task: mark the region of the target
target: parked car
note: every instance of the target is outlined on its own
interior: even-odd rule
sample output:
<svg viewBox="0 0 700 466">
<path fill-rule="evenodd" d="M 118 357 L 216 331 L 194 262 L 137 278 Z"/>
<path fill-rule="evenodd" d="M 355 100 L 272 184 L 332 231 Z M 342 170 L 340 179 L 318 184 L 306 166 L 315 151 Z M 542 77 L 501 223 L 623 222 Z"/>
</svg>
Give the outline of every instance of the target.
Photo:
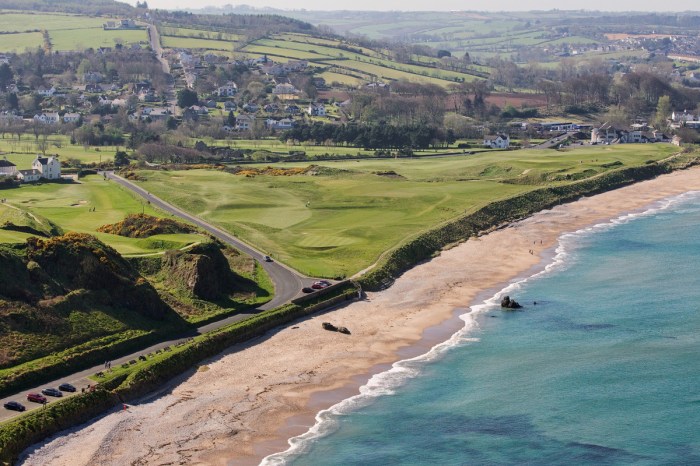
<svg viewBox="0 0 700 466">
<path fill-rule="evenodd" d="M 32 402 L 39 403 L 43 404 L 48 402 L 47 398 L 40 394 L 36 393 L 31 393 L 27 394 L 27 400 Z"/>
<path fill-rule="evenodd" d="M 267 262 L 272 262 L 272 261 L 271 257 L 266 255 L 265 257 L 264 255 L 264 261 Z"/>
<path fill-rule="evenodd" d="M 303 289 L 302 287 L 302 292 L 307 293 L 311 293 L 315 291 L 313 288 L 308 287 L 304 287 Z"/>
<path fill-rule="evenodd" d="M 10 410 L 11 410 L 22 412 L 26 410 L 25 406 L 18 402 L 14 401 L 9 401 L 5 403 L 4 404 L 4 408 Z"/>
<path fill-rule="evenodd" d="M 57 388 L 60 390 L 64 392 L 76 392 L 76 388 L 72 385 L 68 383 L 63 383 Z"/>
<path fill-rule="evenodd" d="M 42 394 L 45 395 L 55 397 L 61 397 L 63 396 L 62 392 L 54 388 L 46 388 L 42 390 Z"/>
<path fill-rule="evenodd" d="M 321 280 L 313 283 L 312 286 L 313 289 L 322 289 L 331 286 L 331 283 L 325 280 Z"/>
</svg>

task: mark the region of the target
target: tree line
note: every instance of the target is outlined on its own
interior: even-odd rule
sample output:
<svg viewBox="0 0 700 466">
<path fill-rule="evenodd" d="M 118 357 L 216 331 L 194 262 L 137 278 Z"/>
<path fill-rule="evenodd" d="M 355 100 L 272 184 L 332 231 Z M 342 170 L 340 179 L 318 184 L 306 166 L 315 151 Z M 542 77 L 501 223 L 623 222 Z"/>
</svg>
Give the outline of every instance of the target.
<svg viewBox="0 0 700 466">
<path fill-rule="evenodd" d="M 330 144 L 338 146 L 351 146 L 369 149 L 426 149 L 454 143 L 456 139 L 452 130 L 423 124 L 391 125 L 381 122 L 370 124 L 359 124 L 353 123 L 337 125 L 316 122 L 312 124 L 303 124 L 284 132 L 280 138 L 281 141 L 312 142 L 319 145 L 324 144 Z"/>
</svg>

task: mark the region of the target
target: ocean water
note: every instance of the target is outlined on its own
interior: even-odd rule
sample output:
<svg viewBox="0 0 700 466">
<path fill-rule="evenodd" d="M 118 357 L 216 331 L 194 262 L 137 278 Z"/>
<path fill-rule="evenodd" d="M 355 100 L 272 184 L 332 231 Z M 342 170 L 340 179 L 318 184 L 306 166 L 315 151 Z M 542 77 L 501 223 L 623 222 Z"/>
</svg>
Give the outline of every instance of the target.
<svg viewBox="0 0 700 466">
<path fill-rule="evenodd" d="M 359 394 L 317 415 L 317 424 L 307 433 L 290 441 L 289 451 L 266 458 L 262 464 L 324 465 L 470 465 L 487 464 L 636 465 L 700 464 L 700 193 L 689 193 L 659 204 L 644 213 L 625 216 L 612 222 L 562 237 L 554 261 L 543 272 L 514 284 L 462 317 L 465 328 L 423 356 L 394 364 L 390 371 L 374 376 Z M 521 312 L 503 312 L 495 304 L 501 294 L 508 294 L 526 306 Z"/>
</svg>

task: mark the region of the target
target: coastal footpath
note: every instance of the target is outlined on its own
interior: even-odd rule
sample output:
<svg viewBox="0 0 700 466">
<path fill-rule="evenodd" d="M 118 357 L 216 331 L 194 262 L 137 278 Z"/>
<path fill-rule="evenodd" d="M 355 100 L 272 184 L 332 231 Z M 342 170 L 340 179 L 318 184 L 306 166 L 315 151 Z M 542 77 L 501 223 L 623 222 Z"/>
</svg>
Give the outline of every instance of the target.
<svg viewBox="0 0 700 466">
<path fill-rule="evenodd" d="M 210 422 L 227 426 L 225 433 L 212 426 L 211 435 L 192 436 L 175 428 L 171 434 L 189 446 L 193 442 L 192 452 L 205 444 L 219 445 L 226 455 L 244 455 L 256 461 L 264 454 L 281 449 L 285 439 L 310 425 L 309 419 L 295 429 L 278 430 L 291 415 L 315 413 L 319 408 L 352 392 L 360 383 L 356 377 L 379 365 L 397 360 L 396 350 L 416 342 L 424 329 L 437 322 L 444 322 L 456 307 L 465 307 L 473 298 L 459 297 L 459 303 L 454 302 L 455 291 L 471 282 L 474 295 L 511 279 L 514 273 L 522 273 L 539 262 L 538 254 L 530 254 L 534 246 L 519 248 L 517 240 L 507 241 L 500 254 L 496 243 L 481 253 L 502 260 L 490 269 L 478 254 L 479 247 L 515 227 L 497 231 L 443 253 L 440 257 L 403 274 L 389 290 L 378 294 L 370 294 L 368 301 L 352 305 L 322 318 L 351 329 L 352 336 L 320 331 L 319 318 L 313 318 L 276 332 L 257 344 L 231 349 L 193 374 L 188 374 L 189 381 L 176 387 L 172 393 L 130 408 L 130 419 L 137 419 L 136 412 L 161 406 L 160 414 L 150 413 L 157 417 L 178 416 L 194 431 L 206 433 Z M 694 157 L 686 155 L 636 169 L 622 170 L 560 188 L 545 188 L 527 199 L 513 198 L 511 206 L 494 204 L 490 212 L 478 211 L 471 227 L 459 230 L 453 226 L 457 222 L 466 223 L 466 218 L 440 226 L 437 230 L 417 239 L 418 246 L 409 244 L 399 247 L 394 251 L 414 251 L 413 264 L 408 260 L 388 261 L 396 252 L 385 255 L 385 260 L 373 269 L 365 283 L 368 287 L 397 277 L 406 268 L 432 255 L 441 248 L 503 225 L 508 222 L 556 204 L 650 178 L 694 163 Z M 131 377 L 116 387 L 103 391 L 106 399 L 117 393 L 124 399 L 137 399 L 213 354 L 208 351 L 197 351 L 199 357 L 169 365 L 180 371 L 168 371 L 141 384 L 144 378 Z M 80 447 L 90 456 L 84 459 L 86 463 L 97 461 L 114 464 L 128 460 L 106 447 L 100 447 L 101 437 L 94 452 L 88 447 Z M 28 464 L 46 463 L 61 464 L 55 441 L 28 456 Z M 477 249 L 475 257 L 462 257 L 443 272 L 428 270 L 458 251 Z M 184 386 L 202 377 L 206 379 L 183 399 L 176 401 L 177 409 L 162 408 L 161 403 L 174 403 L 172 398 Z M 121 439 L 128 438 L 129 429 L 113 425 L 106 434 L 112 439 L 109 444 L 118 450 Z M 321 404 L 308 404 L 309 395 L 321 389 L 325 391 L 344 388 L 343 393 L 322 397 Z M 250 358 L 254 359 L 229 362 L 232 374 L 213 371 L 220 362 L 232 358 Z M 547 240 L 545 231 L 529 241 L 540 241 L 536 250 L 552 245 L 558 234 Z M 69 445 L 74 437 L 85 446 L 84 431 L 59 439 L 58 444 Z M 14 433 L 23 430 L 9 424 L 0 428 L 0 442 L 5 442 L 14 427 Z M 31 441 L 41 440 L 38 433 L 27 418 L 22 420 L 24 431 L 32 431 Z M 104 407 L 90 401 L 90 417 L 100 413 L 98 408 L 109 409 L 109 402 Z M 202 425 L 193 421 L 213 411 L 220 412 Z M 129 459 L 140 454 L 128 447 L 128 441 L 122 444 Z M 293 338 L 284 342 L 288 351 L 272 344 L 280 338 L 287 339 L 290 334 Z M 87 429 L 92 431 L 112 418 L 111 414 Z M 267 330 L 284 322 L 272 319 L 263 327 Z M 64 459 L 72 464 L 81 464 L 83 460 L 68 455 Z M 697 169 L 674 174 L 669 177 L 693 174 L 697 178 Z M 241 332 L 239 336 L 258 337 L 261 332 Z M 12 455 L 22 444 L 15 434 Z M 140 458 L 149 461 L 169 461 L 165 457 Z M 152 446 L 164 443 L 154 432 Z M 209 372 L 216 375 L 218 381 L 206 381 Z M 637 208 L 647 204 L 655 199 L 642 199 Z M 61 429 L 71 425 L 68 421 L 57 423 Z M 219 341 L 216 353 L 227 348 Z M 217 389 L 226 398 L 226 402 L 217 398 Z M 10 451 L 6 442 L 2 447 L 3 454 Z M 302 363 L 305 370 L 299 373 L 296 366 Z M 127 419 L 124 412 L 116 415 L 122 417 L 120 423 Z M 224 416 L 226 422 L 216 421 L 217 416 Z M 343 359 L 352 354 L 354 363 Z M 52 457 L 39 457 L 46 450 Z M 291 317 L 294 313 L 287 310 L 284 316 Z M 537 216 L 521 223 L 530 224 Z M 276 391 L 279 396 L 274 400 L 270 398 Z M 178 449 L 186 454 L 190 448 Z M 103 457 L 93 455 L 107 451 Z M 575 225 L 569 219 L 565 226 Z M 169 455 L 180 454 L 169 449 Z M 664 176 L 649 183 L 668 178 Z M 201 458 L 207 462 L 217 461 Z"/>
</svg>

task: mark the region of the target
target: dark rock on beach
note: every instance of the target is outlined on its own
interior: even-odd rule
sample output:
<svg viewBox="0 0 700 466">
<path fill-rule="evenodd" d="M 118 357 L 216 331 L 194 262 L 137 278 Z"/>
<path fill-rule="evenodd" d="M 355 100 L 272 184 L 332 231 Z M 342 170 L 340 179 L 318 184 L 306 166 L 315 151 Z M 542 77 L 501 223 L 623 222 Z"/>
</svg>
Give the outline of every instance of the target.
<svg viewBox="0 0 700 466">
<path fill-rule="evenodd" d="M 322 325 L 323 329 L 330 331 L 338 331 L 338 328 L 332 324 L 328 322 L 323 322 Z"/>
<path fill-rule="evenodd" d="M 338 332 L 341 333 L 349 335 L 351 334 L 350 330 L 345 327 L 337 327 L 334 325 L 328 322 L 323 322 L 322 325 L 323 329 L 330 331 Z"/>
</svg>

